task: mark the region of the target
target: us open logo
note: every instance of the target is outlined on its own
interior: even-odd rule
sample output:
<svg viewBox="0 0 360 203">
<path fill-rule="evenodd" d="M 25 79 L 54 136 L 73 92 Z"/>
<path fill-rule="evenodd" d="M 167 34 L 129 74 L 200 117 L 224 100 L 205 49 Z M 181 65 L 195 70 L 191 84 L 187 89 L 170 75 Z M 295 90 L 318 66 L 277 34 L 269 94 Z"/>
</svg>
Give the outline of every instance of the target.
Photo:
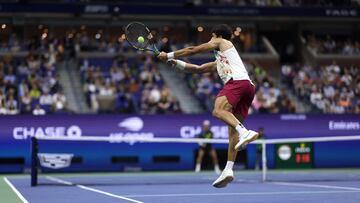
<svg viewBox="0 0 360 203">
<path fill-rule="evenodd" d="M 125 119 L 118 124 L 119 127 L 124 128 L 129 131 L 139 131 L 143 129 L 144 123 L 142 119 L 138 117 L 131 117 L 126 119 Z"/>
<path fill-rule="evenodd" d="M 119 122 L 117 126 L 123 130 L 120 132 L 116 132 L 110 133 L 109 137 L 115 139 L 110 139 L 109 143 L 116 143 L 125 142 L 130 144 L 131 145 L 136 144 L 134 143 L 139 142 L 135 140 L 142 139 L 146 139 L 153 138 L 155 137 L 153 132 L 144 132 L 140 131 L 144 128 L 144 121 L 139 117 L 128 117 L 130 118 L 126 118 Z"/>
</svg>

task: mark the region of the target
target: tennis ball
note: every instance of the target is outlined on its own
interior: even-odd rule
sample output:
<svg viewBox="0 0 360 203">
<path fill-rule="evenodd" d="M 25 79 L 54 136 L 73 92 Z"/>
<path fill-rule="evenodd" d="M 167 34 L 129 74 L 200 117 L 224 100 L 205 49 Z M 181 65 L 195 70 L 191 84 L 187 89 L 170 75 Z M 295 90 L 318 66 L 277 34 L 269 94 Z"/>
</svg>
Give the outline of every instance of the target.
<svg viewBox="0 0 360 203">
<path fill-rule="evenodd" d="M 144 43 L 144 37 L 140 36 L 137 38 L 138 43 L 139 42 L 140 43 Z"/>
</svg>

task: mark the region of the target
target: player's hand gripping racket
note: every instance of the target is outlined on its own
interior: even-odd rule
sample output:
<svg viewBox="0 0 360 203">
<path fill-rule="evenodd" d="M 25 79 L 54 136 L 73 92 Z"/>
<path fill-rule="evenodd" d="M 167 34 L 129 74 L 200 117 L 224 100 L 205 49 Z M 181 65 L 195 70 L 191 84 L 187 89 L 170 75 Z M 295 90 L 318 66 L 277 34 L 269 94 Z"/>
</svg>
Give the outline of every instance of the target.
<svg viewBox="0 0 360 203">
<path fill-rule="evenodd" d="M 143 24 L 139 22 L 131 22 L 126 26 L 125 31 L 126 39 L 129 43 L 130 45 L 136 49 L 143 51 L 150 51 L 154 52 L 157 56 L 160 53 L 156 47 L 154 43 L 155 42 L 151 33 L 149 29 Z"/>
</svg>

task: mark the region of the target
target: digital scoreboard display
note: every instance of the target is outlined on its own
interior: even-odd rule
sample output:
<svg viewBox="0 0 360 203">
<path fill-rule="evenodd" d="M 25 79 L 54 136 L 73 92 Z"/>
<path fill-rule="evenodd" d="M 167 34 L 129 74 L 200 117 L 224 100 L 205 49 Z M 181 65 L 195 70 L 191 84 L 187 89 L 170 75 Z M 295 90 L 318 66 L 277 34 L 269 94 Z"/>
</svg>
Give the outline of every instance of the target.
<svg viewBox="0 0 360 203">
<path fill-rule="evenodd" d="M 276 168 L 312 168 L 313 164 L 313 144 L 311 143 L 283 143 L 281 144 L 277 144 L 275 145 L 276 161 Z"/>
</svg>

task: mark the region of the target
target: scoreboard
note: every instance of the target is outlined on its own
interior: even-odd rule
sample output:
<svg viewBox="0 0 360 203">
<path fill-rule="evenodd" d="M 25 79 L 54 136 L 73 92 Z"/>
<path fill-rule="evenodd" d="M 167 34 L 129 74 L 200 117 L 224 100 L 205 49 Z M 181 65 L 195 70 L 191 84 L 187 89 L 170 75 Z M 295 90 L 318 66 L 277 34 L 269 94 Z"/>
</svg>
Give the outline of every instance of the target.
<svg viewBox="0 0 360 203">
<path fill-rule="evenodd" d="M 275 164 L 276 168 L 312 168 L 313 166 L 313 143 L 283 143 L 279 144 L 275 144 L 275 154 L 276 160 Z"/>
</svg>

